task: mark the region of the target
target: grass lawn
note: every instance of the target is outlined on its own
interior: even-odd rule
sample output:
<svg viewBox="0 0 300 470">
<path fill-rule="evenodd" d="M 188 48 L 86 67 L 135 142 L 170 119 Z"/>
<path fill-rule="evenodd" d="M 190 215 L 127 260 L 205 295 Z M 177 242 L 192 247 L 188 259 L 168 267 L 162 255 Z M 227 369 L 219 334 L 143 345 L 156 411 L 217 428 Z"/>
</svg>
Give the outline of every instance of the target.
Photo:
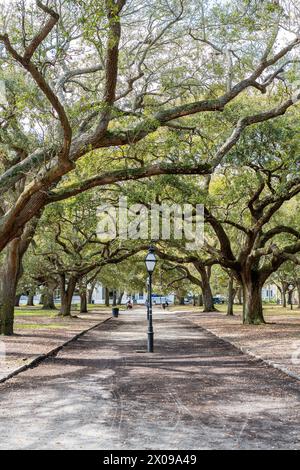
<svg viewBox="0 0 300 470">
<path fill-rule="evenodd" d="M 269 316 L 273 315 L 277 315 L 300 316 L 300 310 L 295 304 L 292 311 L 289 306 L 285 309 L 279 305 L 271 304 L 264 304 L 264 315 Z M 172 312 L 173 311 L 184 311 L 201 312 L 203 308 L 198 306 L 195 307 L 191 305 L 183 305 L 185 306 L 177 305 L 173 305 L 168 308 L 168 311 Z M 219 304 L 215 306 L 220 313 L 226 313 L 227 309 L 227 304 Z M 234 314 L 242 314 L 242 305 L 234 305 Z"/>
<path fill-rule="evenodd" d="M 29 307 L 23 306 L 25 307 L 16 307 L 15 310 L 15 317 L 32 316 L 49 317 L 53 318 L 54 316 L 58 314 L 58 310 L 43 310 L 39 307 Z"/>
<path fill-rule="evenodd" d="M 273 304 L 264 304 L 263 307 L 264 311 L 264 315 L 268 316 L 275 315 L 286 315 L 290 316 L 292 315 L 299 316 L 300 314 L 300 309 L 296 308 L 298 306 L 293 306 L 293 310 L 291 310 L 289 305 L 287 308 L 283 308 L 282 306 Z M 227 309 L 227 305 L 216 305 L 217 309 L 222 313 L 226 313 Z M 237 314 L 242 313 L 242 306 L 238 305 L 234 305 L 234 313 Z"/>
<path fill-rule="evenodd" d="M 59 304 L 56 304 L 56 310 L 44 310 L 39 306 L 30 307 L 26 306 L 15 307 L 15 317 L 26 316 L 33 316 L 48 317 L 52 318 L 58 315 L 60 306 Z M 92 305 L 88 305 L 88 309 L 90 312 L 97 311 L 110 311 L 112 306 L 108 307 L 101 305 L 90 304 Z M 72 311 L 79 312 L 79 305 L 75 304 L 77 305 L 72 305 Z M 127 308 L 121 305 L 120 310 L 124 310 Z"/>
<path fill-rule="evenodd" d="M 14 328 L 17 329 L 28 329 L 32 330 L 43 329 L 64 329 L 68 328 L 68 325 L 62 325 L 53 323 L 51 324 L 42 324 L 16 323 Z"/>
</svg>

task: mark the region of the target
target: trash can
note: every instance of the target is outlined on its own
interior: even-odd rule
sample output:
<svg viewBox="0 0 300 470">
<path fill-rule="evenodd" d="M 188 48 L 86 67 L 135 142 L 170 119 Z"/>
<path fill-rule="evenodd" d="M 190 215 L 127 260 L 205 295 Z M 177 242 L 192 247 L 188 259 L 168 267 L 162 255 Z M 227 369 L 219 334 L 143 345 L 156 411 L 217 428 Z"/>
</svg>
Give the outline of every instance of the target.
<svg viewBox="0 0 300 470">
<path fill-rule="evenodd" d="M 119 308 L 114 307 L 113 309 L 112 307 L 112 316 L 116 318 L 118 317 L 119 313 Z"/>
</svg>

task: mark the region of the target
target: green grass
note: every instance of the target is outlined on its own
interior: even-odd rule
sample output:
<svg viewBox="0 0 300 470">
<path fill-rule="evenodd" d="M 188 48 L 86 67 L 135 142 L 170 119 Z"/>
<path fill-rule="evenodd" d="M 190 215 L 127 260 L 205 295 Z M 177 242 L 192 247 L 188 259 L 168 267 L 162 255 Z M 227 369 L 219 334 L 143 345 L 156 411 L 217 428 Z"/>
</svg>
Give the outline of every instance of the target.
<svg viewBox="0 0 300 470">
<path fill-rule="evenodd" d="M 57 316 L 58 310 L 43 310 L 38 307 L 30 307 L 32 308 L 24 307 L 16 307 L 15 310 L 15 315 L 16 317 L 25 316 L 30 316 L 51 317 L 55 317 L 56 314 Z"/>
<path fill-rule="evenodd" d="M 264 311 L 264 315 L 268 316 L 275 315 L 289 316 L 291 315 L 300 316 L 300 308 L 299 310 L 295 304 L 292 311 L 289 306 L 286 308 L 284 308 L 279 305 L 271 304 L 263 304 Z M 202 312 L 202 307 L 197 306 L 195 307 L 191 305 L 186 305 L 182 306 L 180 305 L 177 305 L 169 307 L 169 311 L 179 310 L 183 310 L 197 312 Z M 227 311 L 227 304 L 219 304 L 215 306 L 219 312 L 225 314 Z M 233 309 L 235 314 L 242 314 L 242 306 L 235 304 Z"/>
<path fill-rule="evenodd" d="M 54 324 L 28 324 L 16 323 L 15 325 L 15 329 L 28 329 L 32 330 L 45 329 L 66 329 L 67 327 L 66 325 Z"/>
<path fill-rule="evenodd" d="M 56 310 L 44 310 L 39 306 L 29 307 L 25 306 L 17 307 L 15 309 L 15 316 L 18 317 L 26 316 L 47 317 L 52 318 L 58 315 L 59 311 L 60 305 L 56 304 Z M 108 307 L 101 305 L 92 304 L 87 306 L 90 312 L 97 311 L 111 311 L 112 306 Z M 79 305 L 72 305 L 72 311 L 79 312 Z M 126 306 L 121 306 L 119 310 L 126 310 Z"/>
<path fill-rule="evenodd" d="M 293 314 L 298 315 L 300 316 L 300 310 L 296 308 L 298 306 L 293 306 L 293 311 L 290 310 L 290 305 L 286 308 L 284 308 L 279 305 L 267 303 L 266 302 L 263 306 L 265 316 L 266 315 L 289 315 Z M 216 308 L 222 313 L 226 313 L 227 311 L 227 305 L 225 304 L 219 304 L 221 305 L 216 305 Z M 235 314 L 236 313 L 237 314 L 242 313 L 242 306 L 240 305 L 235 304 L 233 308 Z"/>
</svg>

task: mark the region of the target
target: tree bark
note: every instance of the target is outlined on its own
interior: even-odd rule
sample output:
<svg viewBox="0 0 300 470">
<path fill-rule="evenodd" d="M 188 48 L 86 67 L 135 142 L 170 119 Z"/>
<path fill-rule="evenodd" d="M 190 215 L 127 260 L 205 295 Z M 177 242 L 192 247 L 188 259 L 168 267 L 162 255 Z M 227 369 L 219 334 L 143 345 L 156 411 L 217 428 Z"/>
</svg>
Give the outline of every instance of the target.
<svg viewBox="0 0 300 470">
<path fill-rule="evenodd" d="M 288 283 L 284 282 L 281 287 L 281 293 L 282 305 L 285 309 L 287 306 L 287 301 L 286 296 L 288 289 Z"/>
<path fill-rule="evenodd" d="M 30 307 L 34 306 L 34 296 L 33 294 L 29 294 L 28 297 L 27 302 L 27 306 L 31 306 Z"/>
<path fill-rule="evenodd" d="M 80 313 L 88 313 L 87 302 L 87 292 L 85 291 L 80 293 Z"/>
<path fill-rule="evenodd" d="M 217 311 L 217 310 L 214 305 L 213 298 L 212 290 L 211 289 L 210 282 L 211 270 L 202 266 L 201 265 L 198 269 L 198 270 L 201 276 L 202 290 L 204 309 L 203 307 L 203 312 L 210 312 Z"/>
<path fill-rule="evenodd" d="M 204 304 L 203 312 L 212 312 L 217 310 L 214 305 L 213 298 L 211 290 L 210 285 L 206 285 L 208 286 L 203 287 L 203 306 Z"/>
<path fill-rule="evenodd" d="M 72 300 L 75 289 L 77 282 L 77 278 L 71 276 L 66 287 L 66 277 L 64 274 L 60 276 L 61 304 L 60 314 L 63 316 L 71 316 L 71 312 Z"/>
<path fill-rule="evenodd" d="M 114 308 L 117 304 L 117 292 L 115 289 L 113 292 L 113 301 L 112 306 L 114 306 Z"/>
<path fill-rule="evenodd" d="M 21 294 L 17 294 L 15 298 L 15 307 L 19 307 L 20 305 Z"/>
<path fill-rule="evenodd" d="M 227 312 L 227 316 L 233 316 L 234 314 L 233 310 L 234 300 L 236 294 L 236 290 L 234 288 L 234 280 L 232 276 L 230 276 L 228 286 L 228 301 Z"/>
<path fill-rule="evenodd" d="M 263 314 L 262 295 L 262 286 L 258 279 L 256 279 L 254 275 L 253 277 L 247 276 L 247 280 L 244 280 L 243 291 L 244 300 L 243 315 L 243 324 L 252 324 L 256 325 L 265 323 Z"/>
<path fill-rule="evenodd" d="M 203 305 L 203 295 L 201 294 L 199 294 L 198 299 L 198 303 L 201 308 Z"/>
<path fill-rule="evenodd" d="M 282 305 L 285 309 L 287 306 L 286 295 L 286 291 L 282 291 L 281 293 L 282 301 Z"/>
<path fill-rule="evenodd" d="M 210 284 L 211 272 L 211 267 L 203 265 L 204 264 L 200 262 L 196 262 L 194 265 L 200 275 L 201 279 L 198 279 L 193 276 L 192 281 L 194 283 L 201 287 L 202 293 L 203 308 L 203 312 L 208 312 L 217 311 L 214 305 L 212 292 Z"/>
<path fill-rule="evenodd" d="M 105 291 L 105 304 L 108 308 L 110 304 L 109 290 L 106 286 Z"/>
<path fill-rule="evenodd" d="M 14 311 L 18 278 L 21 267 L 21 263 L 19 249 L 21 240 L 20 238 L 16 238 L 9 243 L 6 248 L 5 259 L 1 273 L 0 286 L 0 334 L 9 336 L 14 334 L 13 325 L 14 327 Z"/>
<path fill-rule="evenodd" d="M 54 299 L 54 289 L 50 289 L 49 286 L 42 295 L 42 300 L 43 310 L 54 310 L 56 309 Z"/>
<path fill-rule="evenodd" d="M 22 263 L 22 259 L 28 248 L 34 235 L 37 224 L 39 219 L 36 217 L 26 226 L 21 237 L 12 239 L 5 248 L 4 261 L 0 274 L 0 334 L 9 336 L 14 334 L 14 311 L 18 281 L 23 272 Z"/>
</svg>

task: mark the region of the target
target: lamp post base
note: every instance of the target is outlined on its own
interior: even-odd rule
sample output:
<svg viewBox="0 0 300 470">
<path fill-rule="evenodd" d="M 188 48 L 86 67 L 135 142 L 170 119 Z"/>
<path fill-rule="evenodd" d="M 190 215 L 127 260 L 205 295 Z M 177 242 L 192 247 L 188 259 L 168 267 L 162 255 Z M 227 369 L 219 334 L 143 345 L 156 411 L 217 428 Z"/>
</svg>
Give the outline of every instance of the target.
<svg viewBox="0 0 300 470">
<path fill-rule="evenodd" d="M 148 351 L 149 353 L 153 353 L 154 348 L 153 346 L 154 340 L 153 342 L 154 338 L 154 333 L 152 332 L 148 332 Z"/>
</svg>

